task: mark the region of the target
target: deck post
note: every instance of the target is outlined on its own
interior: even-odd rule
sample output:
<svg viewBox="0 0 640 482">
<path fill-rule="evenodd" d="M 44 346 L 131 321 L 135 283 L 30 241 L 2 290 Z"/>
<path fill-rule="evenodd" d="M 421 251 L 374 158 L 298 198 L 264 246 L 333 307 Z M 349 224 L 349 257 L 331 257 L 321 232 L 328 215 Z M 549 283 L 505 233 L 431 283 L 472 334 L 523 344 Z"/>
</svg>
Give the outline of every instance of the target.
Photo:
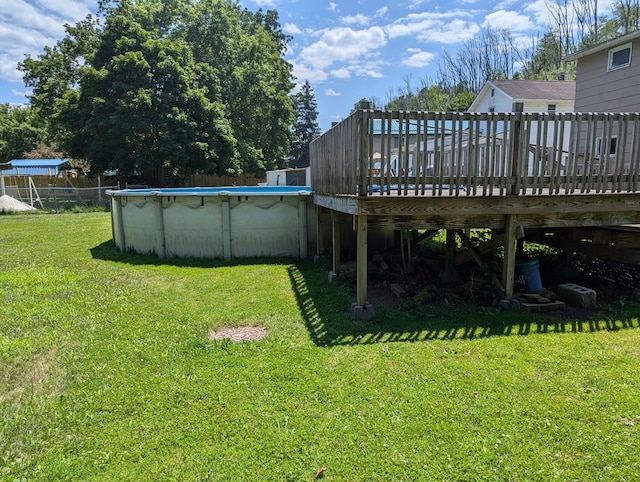
<svg viewBox="0 0 640 482">
<path fill-rule="evenodd" d="M 452 229 L 447 229 L 446 232 L 445 264 L 444 272 L 441 275 L 441 279 L 446 283 L 453 283 L 459 280 L 455 269 L 456 261 L 456 231 Z"/>
<path fill-rule="evenodd" d="M 365 306 L 367 301 L 367 269 L 368 249 L 367 236 L 368 232 L 367 217 L 366 215 L 359 215 L 357 218 L 357 301 L 360 306 Z"/>
<path fill-rule="evenodd" d="M 367 302 L 368 254 L 367 252 L 368 248 L 367 240 L 368 234 L 368 223 L 366 215 L 357 215 L 357 298 L 356 303 L 353 303 L 351 309 L 352 316 L 357 320 L 362 321 L 368 321 L 372 319 L 374 315 L 374 310 L 373 305 Z"/>
<path fill-rule="evenodd" d="M 517 232 L 516 215 L 507 215 L 505 223 L 505 237 L 502 284 L 505 290 L 505 298 L 510 301 L 512 300 L 514 290 L 515 268 L 515 261 L 517 249 Z"/>
<path fill-rule="evenodd" d="M 299 243 L 299 258 L 303 259 L 307 258 L 308 239 L 307 228 L 307 194 L 298 194 L 298 221 Z"/>
<path fill-rule="evenodd" d="M 335 277 L 340 271 L 341 240 L 340 233 L 340 222 L 337 212 L 333 211 L 331 213 L 332 237 L 332 273 Z"/>
<path fill-rule="evenodd" d="M 322 221 L 322 216 L 324 209 L 323 207 L 314 204 L 315 208 L 316 218 L 316 256 L 320 257 L 324 248 L 324 236 Z"/>
</svg>

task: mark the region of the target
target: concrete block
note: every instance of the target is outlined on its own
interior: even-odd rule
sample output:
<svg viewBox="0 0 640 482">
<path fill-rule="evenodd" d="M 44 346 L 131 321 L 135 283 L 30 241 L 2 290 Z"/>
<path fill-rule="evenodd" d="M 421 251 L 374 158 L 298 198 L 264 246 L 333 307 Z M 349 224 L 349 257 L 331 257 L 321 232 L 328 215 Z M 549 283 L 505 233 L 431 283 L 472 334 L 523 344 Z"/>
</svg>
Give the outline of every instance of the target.
<svg viewBox="0 0 640 482">
<path fill-rule="evenodd" d="M 590 308 L 595 307 L 597 302 L 596 293 L 594 290 L 572 283 L 565 283 L 558 286 L 557 294 L 559 299 L 568 303 L 581 307 Z"/>
<path fill-rule="evenodd" d="M 329 283 L 333 283 L 338 277 L 338 274 L 333 271 L 330 271 L 328 274 L 328 281 Z"/>
<path fill-rule="evenodd" d="M 516 299 L 510 300 L 502 299 L 497 302 L 497 306 L 501 311 L 508 312 L 517 312 L 521 311 L 521 305 L 520 301 Z"/>
<path fill-rule="evenodd" d="M 397 283 L 391 283 L 389 287 L 392 292 L 396 297 L 400 298 L 404 298 L 407 294 L 405 290 Z"/>
<path fill-rule="evenodd" d="M 525 312 L 534 313 L 553 312 L 566 309 L 565 303 L 561 301 L 551 301 L 547 303 L 529 302 L 521 302 L 521 310 Z"/>
<path fill-rule="evenodd" d="M 357 303 L 353 303 L 351 306 L 351 315 L 355 320 L 360 321 L 369 321 L 375 317 L 375 311 L 371 303 L 367 302 L 365 306 L 360 305 Z"/>
</svg>

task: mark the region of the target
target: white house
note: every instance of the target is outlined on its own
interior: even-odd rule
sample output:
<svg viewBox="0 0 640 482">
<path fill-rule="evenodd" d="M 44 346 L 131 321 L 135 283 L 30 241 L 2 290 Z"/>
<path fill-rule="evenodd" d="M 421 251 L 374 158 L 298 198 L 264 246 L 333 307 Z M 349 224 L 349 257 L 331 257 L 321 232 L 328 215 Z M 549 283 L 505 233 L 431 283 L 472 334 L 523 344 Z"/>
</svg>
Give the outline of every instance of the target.
<svg viewBox="0 0 640 482">
<path fill-rule="evenodd" d="M 472 112 L 513 112 L 517 110 L 518 104 L 522 104 L 522 112 L 538 113 L 543 112 L 574 112 L 574 106 L 576 86 L 575 81 L 540 81 L 518 80 L 488 80 L 485 84 L 467 111 Z"/>
<path fill-rule="evenodd" d="M 470 112 L 487 112 L 506 113 L 519 111 L 526 113 L 546 113 L 550 114 L 574 112 L 574 107 L 576 83 L 572 81 L 540 81 L 518 80 L 488 80 L 485 84 L 468 110 Z M 542 163 L 545 171 L 549 169 L 551 159 L 561 157 L 562 170 L 566 164 L 565 153 L 569 148 L 571 123 L 567 121 L 556 121 L 546 124 L 547 136 L 547 146 L 546 155 L 541 159 L 534 160 L 531 152 L 536 149 L 535 144 L 539 141 L 536 136 L 538 121 L 532 121 L 531 126 L 529 143 L 530 157 L 527 168 L 530 175 L 534 171 L 536 163 Z M 564 133 L 559 156 L 554 141 L 560 128 Z M 497 136 L 502 139 L 500 132 Z"/>
</svg>

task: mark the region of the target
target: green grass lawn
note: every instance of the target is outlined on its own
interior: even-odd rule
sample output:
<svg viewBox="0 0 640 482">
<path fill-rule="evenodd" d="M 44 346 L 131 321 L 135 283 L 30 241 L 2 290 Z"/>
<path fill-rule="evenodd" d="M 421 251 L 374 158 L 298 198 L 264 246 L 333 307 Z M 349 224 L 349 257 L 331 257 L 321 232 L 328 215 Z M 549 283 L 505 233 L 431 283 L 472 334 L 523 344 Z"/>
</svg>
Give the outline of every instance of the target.
<svg viewBox="0 0 640 482">
<path fill-rule="evenodd" d="M 112 245 L 109 213 L 0 216 L 0 480 L 253 480 L 296 481 L 313 480 L 318 469 L 325 467 L 324 481 L 636 480 L 640 471 L 640 376 L 639 305 L 623 303 L 602 307 L 591 320 L 577 320 L 499 313 L 489 308 L 405 303 L 397 307 L 380 307 L 373 323 L 357 323 L 348 318 L 354 290 L 346 284 L 327 284 L 327 268 L 306 262 L 250 260 L 233 263 L 185 260 L 158 260 L 153 257 L 119 253 Z M 267 327 L 268 336 L 259 342 L 210 341 L 210 329 L 247 325 Z"/>
</svg>

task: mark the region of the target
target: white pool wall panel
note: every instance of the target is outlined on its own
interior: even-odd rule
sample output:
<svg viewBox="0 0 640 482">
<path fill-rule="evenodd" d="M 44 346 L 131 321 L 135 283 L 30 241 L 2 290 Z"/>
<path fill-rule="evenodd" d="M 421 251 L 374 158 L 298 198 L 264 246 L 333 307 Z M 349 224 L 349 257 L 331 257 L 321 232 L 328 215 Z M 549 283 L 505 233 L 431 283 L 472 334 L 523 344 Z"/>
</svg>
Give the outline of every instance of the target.
<svg viewBox="0 0 640 482">
<path fill-rule="evenodd" d="M 280 193 L 276 190 L 243 192 L 230 190 L 209 192 L 204 189 L 193 193 L 178 190 L 137 192 L 129 190 L 111 192 L 112 200 L 112 227 L 115 244 L 123 251 L 131 251 L 139 253 L 156 253 L 159 257 L 198 258 L 215 258 L 226 259 L 258 257 L 307 257 L 314 254 L 317 233 L 315 210 L 310 192 L 286 192 Z"/>
<path fill-rule="evenodd" d="M 223 245 L 222 218 L 219 199 L 205 198 L 203 203 L 200 198 L 181 198 L 179 202 L 163 202 L 164 236 L 166 257 L 195 258 L 224 258 Z"/>
</svg>

